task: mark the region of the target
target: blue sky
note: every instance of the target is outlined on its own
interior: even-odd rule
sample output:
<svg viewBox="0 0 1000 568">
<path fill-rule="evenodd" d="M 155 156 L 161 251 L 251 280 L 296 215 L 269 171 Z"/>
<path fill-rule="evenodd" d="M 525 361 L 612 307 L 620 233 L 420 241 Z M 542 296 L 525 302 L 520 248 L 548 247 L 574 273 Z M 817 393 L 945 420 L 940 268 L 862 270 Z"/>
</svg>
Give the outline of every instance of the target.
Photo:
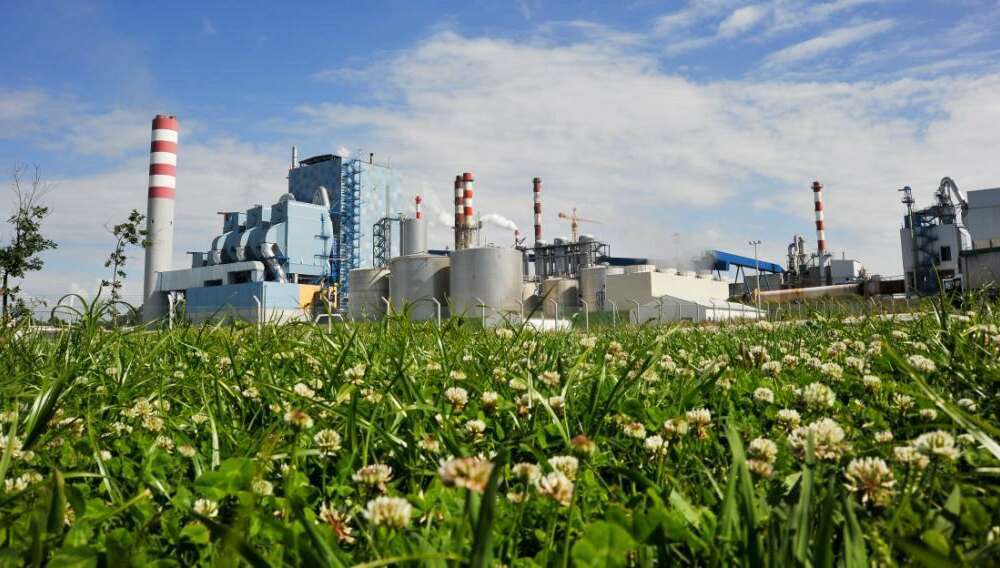
<svg viewBox="0 0 1000 568">
<path fill-rule="evenodd" d="M 949 174 L 965 189 L 1000 186 L 996 163 L 1000 125 L 1000 1 L 720 0 L 609 2 L 527 1 L 519 2 L 383 2 L 352 6 L 332 3 L 172 3 L 169 8 L 142 2 L 5 2 L 0 32 L 0 164 L 37 163 L 50 182 L 51 232 L 62 245 L 25 287 L 38 295 L 95 288 L 111 241 L 104 227 L 125 217 L 132 207 L 144 210 L 149 120 L 156 113 L 177 114 L 182 126 L 178 174 L 177 264 L 185 251 L 206 248 L 217 229 L 216 211 L 272 202 L 283 189 L 290 145 L 298 143 L 303 155 L 331 152 L 374 152 L 402 171 L 408 197 L 420 192 L 434 217 L 448 217 L 449 180 L 460 170 L 477 172 L 479 210 L 508 216 L 527 231 L 531 221 L 530 178 L 544 178 L 546 237 L 568 232 L 554 214 L 574 206 L 605 223 L 589 229 L 611 242 L 614 254 L 682 260 L 704 247 L 747 253 L 747 239 L 763 239 L 765 255 L 779 262 L 794 232 L 813 238 L 810 182 L 825 182 L 829 246 L 887 275 L 900 271 L 898 187 L 911 184 L 924 202 L 940 178 Z M 431 239 L 446 244 L 446 224 L 437 223 Z M 501 229 L 490 229 L 490 239 L 505 243 L 509 238 Z"/>
</svg>

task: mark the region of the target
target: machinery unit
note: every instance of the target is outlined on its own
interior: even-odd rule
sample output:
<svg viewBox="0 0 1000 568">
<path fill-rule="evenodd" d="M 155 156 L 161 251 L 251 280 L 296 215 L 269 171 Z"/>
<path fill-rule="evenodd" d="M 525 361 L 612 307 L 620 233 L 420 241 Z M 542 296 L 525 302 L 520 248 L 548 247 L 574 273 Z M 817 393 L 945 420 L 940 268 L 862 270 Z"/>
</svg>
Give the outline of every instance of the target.
<svg viewBox="0 0 1000 568">
<path fill-rule="evenodd" d="M 451 257 L 450 272 L 450 294 L 453 316 L 479 316 L 483 305 L 489 314 L 519 313 L 521 308 L 523 287 L 522 256 L 520 251 L 511 248 L 484 247 L 464 249 L 454 252 Z"/>
<path fill-rule="evenodd" d="M 942 289 L 961 289 L 959 257 L 962 250 L 971 248 L 971 239 L 964 225 L 964 218 L 968 209 L 968 201 L 951 178 L 944 177 L 935 193 L 935 204 L 922 209 L 914 209 L 915 200 L 909 187 L 904 187 L 902 201 L 907 208 L 900 234 L 905 283 L 907 294 L 933 294 Z"/>
<path fill-rule="evenodd" d="M 945 290 L 977 289 L 995 286 L 1000 272 L 1000 188 L 971 191 L 966 196 L 951 178 L 944 177 L 934 194 L 935 202 L 929 207 L 914 209 L 915 202 L 910 186 L 901 189 L 907 210 L 900 233 L 901 248 L 907 294 L 926 295 Z"/>
</svg>

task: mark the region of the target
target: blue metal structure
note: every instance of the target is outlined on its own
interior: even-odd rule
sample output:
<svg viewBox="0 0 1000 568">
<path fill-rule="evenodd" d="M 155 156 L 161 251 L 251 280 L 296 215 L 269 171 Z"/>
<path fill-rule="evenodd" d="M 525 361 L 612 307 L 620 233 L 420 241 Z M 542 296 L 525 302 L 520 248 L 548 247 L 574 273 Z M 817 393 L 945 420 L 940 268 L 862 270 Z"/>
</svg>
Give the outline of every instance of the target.
<svg viewBox="0 0 1000 568">
<path fill-rule="evenodd" d="M 780 274 L 786 272 L 780 264 L 729 253 L 721 251 L 714 250 L 709 253 L 713 260 L 712 270 L 722 272 L 729 271 L 731 267 L 744 268 L 758 268 L 762 272 Z"/>
<path fill-rule="evenodd" d="M 350 295 L 348 274 L 352 269 L 372 265 L 371 236 L 366 234 L 367 230 L 396 207 L 400 201 L 401 179 L 396 172 L 371 160 L 346 159 L 335 155 L 322 155 L 300 161 L 297 167 L 290 170 L 288 175 L 289 191 L 297 200 L 310 200 L 318 187 L 326 187 L 330 200 L 330 212 L 335 238 L 330 263 L 331 279 L 338 285 L 341 301 L 341 309 L 346 311 Z"/>
</svg>

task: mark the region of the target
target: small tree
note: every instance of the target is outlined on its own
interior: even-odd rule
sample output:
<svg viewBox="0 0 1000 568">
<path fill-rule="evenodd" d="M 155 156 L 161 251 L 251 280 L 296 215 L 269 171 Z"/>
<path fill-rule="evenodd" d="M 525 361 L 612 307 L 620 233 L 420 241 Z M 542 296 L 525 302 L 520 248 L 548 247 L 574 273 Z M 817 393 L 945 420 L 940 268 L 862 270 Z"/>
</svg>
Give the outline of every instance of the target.
<svg viewBox="0 0 1000 568">
<path fill-rule="evenodd" d="M 110 231 L 116 240 L 116 245 L 103 266 L 111 269 L 111 280 L 102 280 L 101 286 L 110 288 L 112 302 L 118 302 L 121 298 L 120 290 L 127 275 L 124 269 L 127 260 L 126 247 L 130 246 L 145 245 L 146 230 L 139 228 L 146 217 L 133 208 L 126 222 L 114 226 Z"/>
<path fill-rule="evenodd" d="M 49 208 L 41 204 L 41 199 L 47 187 L 41 178 L 39 166 L 34 166 L 30 171 L 30 182 L 25 178 L 29 173 L 28 165 L 18 164 L 13 169 L 11 186 L 14 196 L 14 211 L 7 221 L 13 228 L 13 233 L 7 245 L 0 248 L 0 295 L 2 299 L 0 310 L 0 317 L 7 319 L 11 314 L 10 307 L 20 292 L 20 286 L 11 287 L 11 280 L 24 278 L 28 272 L 38 271 L 42 269 L 44 263 L 39 254 L 47 250 L 57 248 L 57 244 L 43 235 L 41 231 L 41 223 L 50 213 Z"/>
</svg>

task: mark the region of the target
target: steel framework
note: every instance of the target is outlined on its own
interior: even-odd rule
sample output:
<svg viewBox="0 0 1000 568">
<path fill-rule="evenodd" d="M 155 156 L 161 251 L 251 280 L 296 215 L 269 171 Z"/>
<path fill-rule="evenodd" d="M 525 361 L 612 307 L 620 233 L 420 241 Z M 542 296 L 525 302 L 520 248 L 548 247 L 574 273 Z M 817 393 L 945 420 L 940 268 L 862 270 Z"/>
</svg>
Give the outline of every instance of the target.
<svg viewBox="0 0 1000 568">
<path fill-rule="evenodd" d="M 349 300 L 349 272 L 353 269 L 360 267 L 360 243 L 361 231 L 360 227 L 361 209 L 361 186 L 362 167 L 359 159 L 353 159 L 344 162 L 342 168 L 342 179 L 338 215 L 340 222 L 340 237 L 337 244 L 338 252 L 336 262 L 336 278 L 341 298 L 341 311 L 346 311 Z"/>
</svg>

